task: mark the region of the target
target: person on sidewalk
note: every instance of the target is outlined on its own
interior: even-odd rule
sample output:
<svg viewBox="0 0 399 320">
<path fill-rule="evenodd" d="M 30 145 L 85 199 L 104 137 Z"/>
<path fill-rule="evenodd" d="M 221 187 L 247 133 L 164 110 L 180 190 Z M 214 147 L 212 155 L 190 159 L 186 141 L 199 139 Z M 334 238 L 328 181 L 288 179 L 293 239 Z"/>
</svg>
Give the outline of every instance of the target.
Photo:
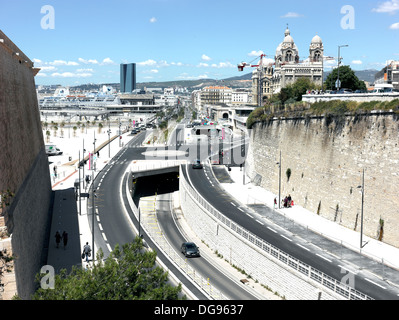
<svg viewBox="0 0 399 320">
<path fill-rule="evenodd" d="M 89 258 L 91 254 L 91 248 L 89 244 L 88 243 L 87 241 L 86 244 L 83 248 L 83 252 L 86 259 L 86 262 L 89 262 Z"/>
<path fill-rule="evenodd" d="M 61 236 L 58 230 L 55 235 L 56 243 L 56 248 L 59 248 L 59 244 L 61 240 Z"/>
<path fill-rule="evenodd" d="M 64 248 L 65 251 L 67 245 L 68 239 L 68 233 L 65 231 L 64 230 L 62 236 Z"/>
</svg>

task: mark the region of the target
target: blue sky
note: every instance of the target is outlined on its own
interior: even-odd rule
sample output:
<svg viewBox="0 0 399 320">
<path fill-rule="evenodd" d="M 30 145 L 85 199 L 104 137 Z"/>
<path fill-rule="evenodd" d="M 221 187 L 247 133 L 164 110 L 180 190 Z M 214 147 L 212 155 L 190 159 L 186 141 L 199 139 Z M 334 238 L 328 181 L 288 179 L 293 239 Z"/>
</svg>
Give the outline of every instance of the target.
<svg viewBox="0 0 399 320">
<path fill-rule="evenodd" d="M 278 45 L 282 42 L 287 23 L 298 48 L 301 59 L 307 59 L 311 39 L 317 34 L 322 38 L 326 55 L 336 59 L 325 62 L 326 70 L 337 63 L 338 45 L 348 44 L 349 47 L 340 49 L 344 64 L 350 65 L 354 70 L 381 69 L 388 60 L 399 60 L 399 0 L 381 1 L 376 0 L 336 1 L 313 0 L 291 1 L 248 0 L 244 1 L 228 0 L 93 0 L 0 0 L 0 29 L 42 70 L 36 78 L 36 84 L 51 84 L 72 85 L 88 83 L 106 83 L 119 82 L 119 64 L 133 62 L 137 63 L 137 82 L 209 78 L 220 79 L 244 74 L 237 71 L 237 64 L 243 61 L 252 62 L 263 52 L 272 60 Z M 54 9 L 54 16 L 47 10 L 46 5 Z M 252 68 L 246 68 L 243 73 L 252 72 Z M 54 27 L 46 28 L 53 20 Z"/>
</svg>

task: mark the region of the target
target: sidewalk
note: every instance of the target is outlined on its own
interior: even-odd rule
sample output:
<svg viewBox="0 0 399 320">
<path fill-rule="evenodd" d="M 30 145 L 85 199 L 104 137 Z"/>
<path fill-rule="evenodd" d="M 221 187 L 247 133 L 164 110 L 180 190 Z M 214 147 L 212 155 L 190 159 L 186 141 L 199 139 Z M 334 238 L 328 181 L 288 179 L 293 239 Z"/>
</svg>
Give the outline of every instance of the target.
<svg viewBox="0 0 399 320">
<path fill-rule="evenodd" d="M 81 202 L 76 201 L 74 185 L 75 181 L 79 181 L 78 158 L 73 158 L 70 162 L 68 154 L 62 157 L 62 163 L 57 162 L 57 178 L 54 177 L 53 171 L 54 163 L 49 165 L 49 169 L 52 177 L 54 195 L 53 213 L 47 264 L 53 266 L 56 273 L 65 268 L 69 273 L 73 266 L 81 266 L 86 267 L 86 262 L 80 257 L 85 243 L 88 242 L 92 247 L 92 236 L 87 213 L 87 198 L 81 198 Z M 103 148 L 97 161 L 95 175 L 103 169 L 107 164 L 134 136 L 128 132 L 122 135 L 122 142 L 117 138 L 110 142 L 108 150 L 108 135 L 100 135 L 96 136 L 96 150 Z M 68 234 L 68 242 L 65 248 L 62 239 L 58 249 L 55 240 L 56 230 L 62 234 L 65 230 Z M 64 143 L 57 142 L 57 145 L 63 150 L 71 151 L 74 155 L 77 154 L 76 148 L 80 148 L 80 143 L 72 152 L 71 140 L 64 140 Z M 93 143 L 87 143 L 86 154 L 93 151 Z M 85 175 L 92 175 L 92 171 L 89 168 L 88 162 L 85 166 Z M 82 187 L 82 192 L 88 192 L 90 185 Z M 81 171 L 81 180 L 84 180 L 82 169 Z M 89 263 L 91 263 L 92 256 Z"/>
<path fill-rule="evenodd" d="M 293 207 L 277 209 L 276 211 L 286 218 L 309 229 L 354 251 L 360 252 L 360 233 L 347 228 L 337 223 L 319 216 L 315 213 L 309 211 L 298 205 L 294 205 Z M 259 204 L 263 204 L 270 208 L 274 207 L 274 199 L 278 196 L 250 182 L 250 178 L 246 176 L 244 185 L 243 172 L 237 167 L 232 167 L 230 173 L 231 183 L 222 183 L 223 188 L 242 203 L 249 206 Z M 369 237 L 363 235 L 363 243 L 367 243 L 361 250 L 361 254 L 369 257 L 374 260 L 384 264 L 393 268 L 399 271 L 399 249 L 390 245 Z"/>
</svg>

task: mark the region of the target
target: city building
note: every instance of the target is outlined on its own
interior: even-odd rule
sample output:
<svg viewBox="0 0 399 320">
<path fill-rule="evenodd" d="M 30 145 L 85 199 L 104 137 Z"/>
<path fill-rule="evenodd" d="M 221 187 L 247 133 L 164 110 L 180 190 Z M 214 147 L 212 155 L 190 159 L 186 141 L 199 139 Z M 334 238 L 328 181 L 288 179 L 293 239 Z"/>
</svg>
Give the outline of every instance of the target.
<svg viewBox="0 0 399 320">
<path fill-rule="evenodd" d="M 207 86 L 202 89 L 201 94 L 201 105 L 206 105 L 227 104 L 231 103 L 232 94 L 233 90 L 231 88 L 224 86 Z"/>
<path fill-rule="evenodd" d="M 375 75 L 375 84 L 388 84 L 393 85 L 393 89 L 399 90 L 399 61 L 388 61 L 387 66 L 385 67 Z"/>
<path fill-rule="evenodd" d="M 136 65 L 135 63 L 132 63 L 128 64 L 121 64 L 120 67 L 120 92 L 123 93 L 130 93 L 134 90 L 136 89 Z"/>
</svg>

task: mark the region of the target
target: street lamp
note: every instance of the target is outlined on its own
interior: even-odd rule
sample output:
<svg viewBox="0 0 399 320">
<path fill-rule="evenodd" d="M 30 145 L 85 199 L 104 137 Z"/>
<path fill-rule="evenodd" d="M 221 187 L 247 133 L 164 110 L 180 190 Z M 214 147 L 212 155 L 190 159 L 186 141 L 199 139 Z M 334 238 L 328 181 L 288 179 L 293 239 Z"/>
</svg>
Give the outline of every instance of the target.
<svg viewBox="0 0 399 320">
<path fill-rule="evenodd" d="M 361 223 L 360 240 L 360 249 L 364 247 L 363 244 L 363 222 L 364 204 L 364 168 L 363 170 L 362 181 L 362 185 L 357 187 L 357 188 L 361 189 L 362 198 L 361 211 Z"/>
<path fill-rule="evenodd" d="M 280 161 L 276 163 L 279 167 L 279 196 L 278 207 L 280 210 L 281 206 L 280 208 L 281 202 L 281 150 L 280 153 Z"/>
<path fill-rule="evenodd" d="M 340 48 L 343 47 L 348 47 L 348 45 L 342 45 L 338 46 L 338 77 L 336 85 L 337 89 L 338 92 L 341 86 L 339 77 L 340 65 L 341 61 L 340 52 Z"/>
</svg>

